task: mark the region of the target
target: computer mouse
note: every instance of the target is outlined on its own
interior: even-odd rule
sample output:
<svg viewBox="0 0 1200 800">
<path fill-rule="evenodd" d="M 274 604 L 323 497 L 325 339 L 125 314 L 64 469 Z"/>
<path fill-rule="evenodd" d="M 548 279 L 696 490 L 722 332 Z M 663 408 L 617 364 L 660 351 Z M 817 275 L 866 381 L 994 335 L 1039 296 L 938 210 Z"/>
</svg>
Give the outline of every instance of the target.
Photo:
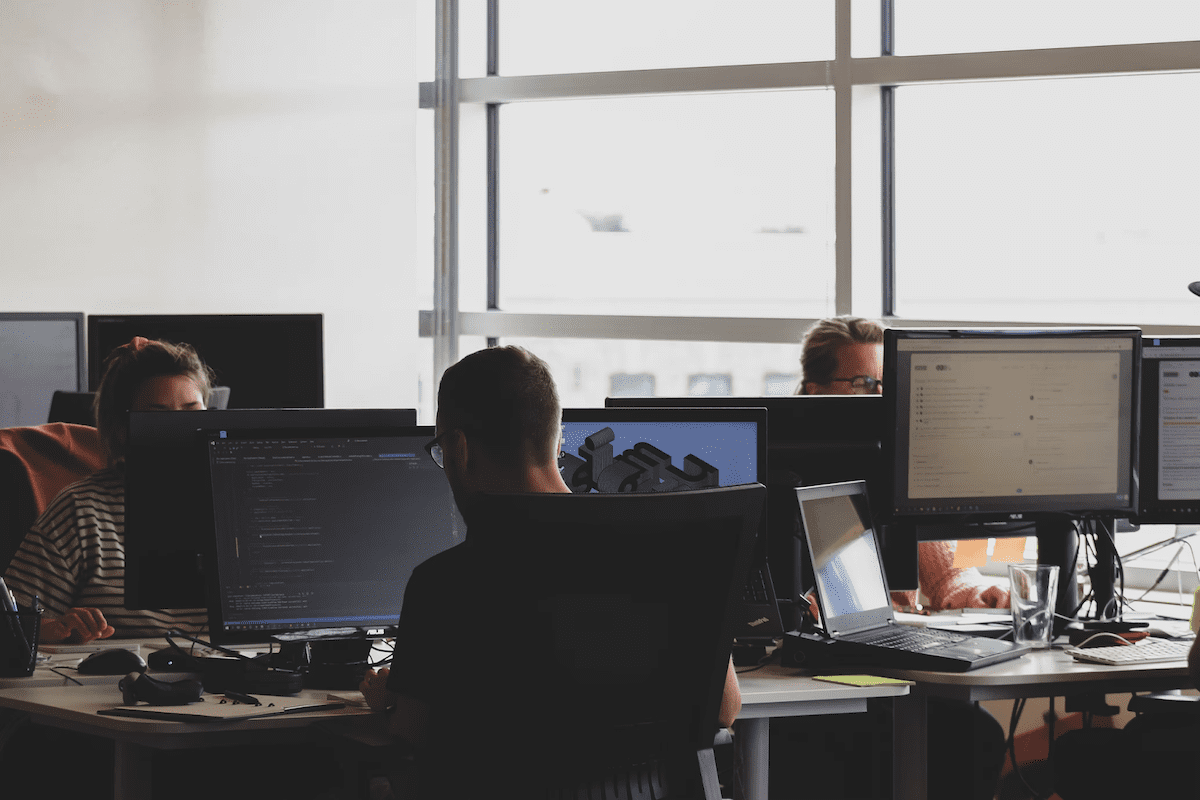
<svg viewBox="0 0 1200 800">
<path fill-rule="evenodd" d="M 82 674 L 93 675 L 125 675 L 131 672 L 145 672 L 147 668 L 146 661 L 138 654 L 130 650 L 117 648 L 98 651 L 85 657 L 77 666 L 77 671 Z"/>
</svg>

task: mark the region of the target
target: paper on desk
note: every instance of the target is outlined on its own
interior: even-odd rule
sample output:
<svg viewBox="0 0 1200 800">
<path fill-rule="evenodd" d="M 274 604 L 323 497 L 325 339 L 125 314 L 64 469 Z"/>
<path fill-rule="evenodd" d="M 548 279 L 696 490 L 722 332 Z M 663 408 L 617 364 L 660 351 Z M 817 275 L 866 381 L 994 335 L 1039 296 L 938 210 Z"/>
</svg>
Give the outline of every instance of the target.
<svg viewBox="0 0 1200 800">
<path fill-rule="evenodd" d="M 300 697 L 259 696 L 260 705 L 232 702 L 218 695 L 204 696 L 198 702 L 175 706 L 156 706 L 143 703 L 98 710 L 100 715 L 135 717 L 184 721 L 223 721 L 255 718 L 307 711 L 341 708 L 345 703 L 328 700 L 316 700 Z"/>
<path fill-rule="evenodd" d="M 904 685 L 911 684 L 911 681 L 870 675 L 816 675 L 814 679 L 823 681 L 862 687 L 884 685 Z"/>
</svg>

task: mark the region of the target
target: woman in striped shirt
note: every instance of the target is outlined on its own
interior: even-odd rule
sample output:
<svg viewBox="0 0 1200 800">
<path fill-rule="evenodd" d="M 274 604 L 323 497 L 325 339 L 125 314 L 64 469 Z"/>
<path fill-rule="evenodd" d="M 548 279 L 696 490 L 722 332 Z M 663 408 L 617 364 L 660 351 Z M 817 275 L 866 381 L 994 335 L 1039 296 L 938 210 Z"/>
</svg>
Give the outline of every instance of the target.
<svg viewBox="0 0 1200 800">
<path fill-rule="evenodd" d="M 197 631 L 207 622 L 204 610 L 166 611 L 124 609 L 124 461 L 130 410 L 196 410 L 206 408 L 214 375 L 191 346 L 137 338 L 114 351 L 107 360 L 93 410 L 109 466 L 64 489 L 33 524 L 3 577 L 21 605 L 30 606 L 35 594 L 46 608 L 39 639 L 42 643 L 84 642 L 103 637 L 150 637 L 172 628 Z"/>
</svg>

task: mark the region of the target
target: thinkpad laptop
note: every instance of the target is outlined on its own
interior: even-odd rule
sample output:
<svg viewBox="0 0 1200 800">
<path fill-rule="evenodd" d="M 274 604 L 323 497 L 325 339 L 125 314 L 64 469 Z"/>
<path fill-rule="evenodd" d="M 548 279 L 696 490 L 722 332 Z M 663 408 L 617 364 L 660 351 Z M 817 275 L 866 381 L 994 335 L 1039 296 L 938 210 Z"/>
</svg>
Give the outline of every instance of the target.
<svg viewBox="0 0 1200 800">
<path fill-rule="evenodd" d="M 817 596 L 823 628 L 839 652 L 837 660 L 870 666 L 947 671 L 964 671 L 1014 658 L 1029 650 L 1028 646 L 981 637 L 903 625 L 894 619 L 888 586 L 872 524 L 865 481 L 859 481 L 795 488 L 817 585 Z"/>
</svg>

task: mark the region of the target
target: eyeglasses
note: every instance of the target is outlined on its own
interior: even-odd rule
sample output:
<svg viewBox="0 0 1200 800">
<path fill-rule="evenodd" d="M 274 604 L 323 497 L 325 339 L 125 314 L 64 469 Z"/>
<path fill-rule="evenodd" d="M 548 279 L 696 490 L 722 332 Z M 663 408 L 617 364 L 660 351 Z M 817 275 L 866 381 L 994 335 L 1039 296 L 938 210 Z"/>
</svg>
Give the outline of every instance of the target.
<svg viewBox="0 0 1200 800">
<path fill-rule="evenodd" d="M 448 430 L 442 433 L 426 444 L 425 443 L 424 448 L 438 467 L 444 469 L 444 452 L 439 440 L 452 431 Z"/>
<path fill-rule="evenodd" d="M 853 392 L 857 394 L 874 394 L 879 392 L 882 388 L 882 381 L 873 377 L 865 375 L 858 375 L 851 378 L 845 379 L 831 379 L 831 382 L 848 382 Z"/>
</svg>

